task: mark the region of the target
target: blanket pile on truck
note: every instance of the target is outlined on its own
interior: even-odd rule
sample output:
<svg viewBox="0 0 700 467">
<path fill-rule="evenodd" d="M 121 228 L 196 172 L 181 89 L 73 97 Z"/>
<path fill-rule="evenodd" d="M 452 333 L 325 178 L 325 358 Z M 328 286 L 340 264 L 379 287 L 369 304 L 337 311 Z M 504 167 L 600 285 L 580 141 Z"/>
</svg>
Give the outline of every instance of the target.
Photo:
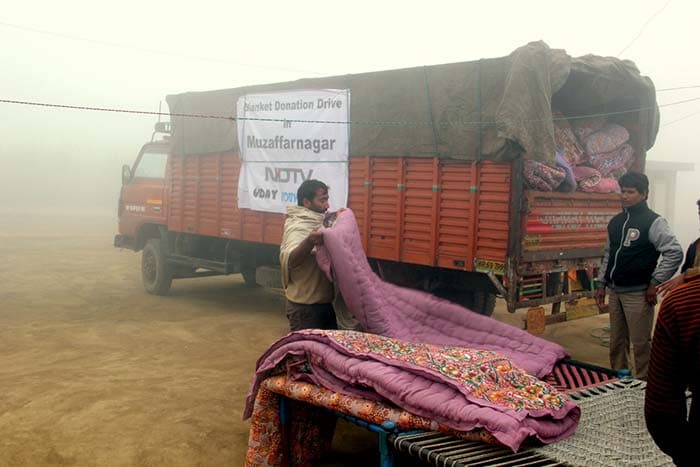
<svg viewBox="0 0 700 467">
<path fill-rule="evenodd" d="M 575 158 L 574 163 L 584 163 L 593 168 L 605 166 L 599 155 L 617 150 L 626 169 L 643 170 L 645 152 L 654 144 L 658 129 L 659 113 L 652 80 L 641 75 L 632 61 L 591 55 L 572 57 L 563 50 L 550 48 L 543 42 L 532 42 L 504 57 L 467 62 L 310 79 L 205 92 L 192 92 L 167 96 L 173 127 L 173 154 L 182 156 L 238 151 L 236 104 L 239 97 L 249 94 L 305 89 L 348 89 L 350 94 L 350 157 L 438 157 L 444 159 L 510 161 L 524 155 L 528 159 L 556 168 L 557 153 Z M 567 150 L 572 145 L 579 146 L 584 139 L 585 160 Z M 580 135 L 591 129 L 604 132 L 589 141 Z M 561 136 L 571 126 L 578 133 L 572 142 L 571 135 Z M 603 170 L 608 175 L 621 167 L 617 166 Z M 198 115 L 212 116 L 217 118 L 191 118 Z"/>
</svg>

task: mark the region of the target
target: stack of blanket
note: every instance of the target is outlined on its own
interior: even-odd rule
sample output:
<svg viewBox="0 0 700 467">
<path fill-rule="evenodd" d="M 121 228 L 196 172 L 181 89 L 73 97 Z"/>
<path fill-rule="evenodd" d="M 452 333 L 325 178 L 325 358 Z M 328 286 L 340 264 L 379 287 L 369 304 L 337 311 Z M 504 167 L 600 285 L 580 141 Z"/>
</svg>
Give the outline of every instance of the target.
<svg viewBox="0 0 700 467">
<path fill-rule="evenodd" d="M 318 264 L 338 286 L 349 308 L 367 332 L 309 330 L 292 333 L 273 344 L 257 362 L 256 375 L 248 395 L 245 417 L 251 417 L 256 395 L 263 379 L 282 373 L 292 380 L 306 381 L 338 393 L 368 400 L 384 400 L 412 413 L 437 421 L 440 425 L 461 432 L 486 429 L 500 443 L 516 451 L 525 439 L 532 436 L 546 443 L 566 437 L 575 431 L 580 412 L 574 404 L 538 378 L 550 373 L 555 363 L 567 355 L 562 347 L 521 330 L 419 291 L 399 287 L 383 282 L 372 271 L 364 254 L 355 218 L 351 210 L 343 210 L 332 227 L 323 229 L 325 243 L 316 252 Z"/>
<path fill-rule="evenodd" d="M 601 117 L 569 120 L 559 112 L 554 112 L 555 139 L 557 150 L 555 157 L 555 165 L 548 165 L 541 162 L 530 160 L 525 160 L 525 178 L 529 188 L 541 191 L 557 191 L 568 192 L 577 190 L 587 192 L 612 193 L 621 191 L 616 180 L 629 169 L 634 161 L 634 150 L 628 142 L 630 137 L 629 132 L 621 125 L 609 122 Z"/>
</svg>

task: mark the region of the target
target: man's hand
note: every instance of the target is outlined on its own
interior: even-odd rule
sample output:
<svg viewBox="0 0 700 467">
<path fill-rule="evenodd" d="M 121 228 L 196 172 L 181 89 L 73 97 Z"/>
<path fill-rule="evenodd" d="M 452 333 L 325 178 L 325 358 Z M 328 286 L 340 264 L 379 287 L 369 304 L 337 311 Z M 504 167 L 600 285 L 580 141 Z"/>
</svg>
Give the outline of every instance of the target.
<svg viewBox="0 0 700 467">
<path fill-rule="evenodd" d="M 600 310 L 604 312 L 605 306 L 605 297 L 606 293 L 604 287 L 600 287 L 602 288 L 597 288 L 594 293 L 594 297 L 597 305 Z"/>
<path fill-rule="evenodd" d="M 656 285 L 652 284 L 650 284 L 646 291 L 645 296 L 647 303 L 653 306 L 657 304 L 657 289 Z"/>
<path fill-rule="evenodd" d="M 290 270 L 295 268 L 302 264 L 307 257 L 312 254 L 312 251 L 315 246 L 323 244 L 323 233 L 318 229 L 313 231 L 290 253 L 288 261 L 288 267 Z"/>
<path fill-rule="evenodd" d="M 684 277 L 681 273 L 681 275 L 675 277 L 664 282 L 656 287 L 657 295 L 662 296 L 667 293 L 671 291 L 683 283 Z"/>
<path fill-rule="evenodd" d="M 309 234 L 308 239 L 314 246 L 322 245 L 323 243 L 323 232 L 318 229 L 316 229 Z"/>
</svg>

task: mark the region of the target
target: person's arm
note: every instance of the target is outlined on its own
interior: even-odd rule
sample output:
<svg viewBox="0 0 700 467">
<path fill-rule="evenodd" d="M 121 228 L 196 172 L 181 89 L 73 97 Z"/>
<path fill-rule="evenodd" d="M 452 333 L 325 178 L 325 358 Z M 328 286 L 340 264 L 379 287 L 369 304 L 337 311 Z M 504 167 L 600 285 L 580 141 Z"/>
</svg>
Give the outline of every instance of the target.
<svg viewBox="0 0 700 467">
<path fill-rule="evenodd" d="M 667 221 L 663 217 L 658 217 L 652 224 L 649 230 L 649 239 L 656 249 L 661 255 L 661 260 L 652 274 L 652 278 L 646 293 L 647 301 L 652 304 L 656 304 L 657 296 L 657 286 L 669 280 L 675 273 L 683 260 L 683 251 L 681 246 L 675 236 L 671 231 Z"/>
<path fill-rule="evenodd" d="M 655 442 L 662 451 L 677 459 L 682 458 L 690 447 L 686 439 L 690 429 L 687 420 L 687 408 L 685 394 L 687 369 L 683 368 L 683 356 L 678 337 L 680 331 L 674 319 L 672 295 L 662 303 L 653 338 L 645 397 L 645 416 L 647 428 Z"/>
<path fill-rule="evenodd" d="M 310 255 L 313 248 L 317 245 L 322 244 L 322 232 L 318 230 L 314 230 L 289 254 L 288 267 L 290 270 L 295 268 L 302 264 L 305 259 Z"/>
<path fill-rule="evenodd" d="M 595 284 L 595 290 L 594 295 L 596 302 L 597 306 L 602 310 L 605 304 L 605 293 L 606 283 L 605 276 L 609 259 L 610 245 L 609 238 L 605 243 L 604 253 L 600 268 L 597 277 L 594 282 Z"/>
<path fill-rule="evenodd" d="M 698 242 L 700 242 L 700 238 L 691 243 L 687 250 L 685 257 L 685 261 L 681 267 L 681 273 L 683 273 L 687 270 L 693 267 L 697 251 Z"/>
<path fill-rule="evenodd" d="M 674 277 L 656 286 L 656 291 L 657 295 L 662 296 L 667 293 L 671 291 L 683 283 L 684 279 L 683 273 Z"/>
</svg>

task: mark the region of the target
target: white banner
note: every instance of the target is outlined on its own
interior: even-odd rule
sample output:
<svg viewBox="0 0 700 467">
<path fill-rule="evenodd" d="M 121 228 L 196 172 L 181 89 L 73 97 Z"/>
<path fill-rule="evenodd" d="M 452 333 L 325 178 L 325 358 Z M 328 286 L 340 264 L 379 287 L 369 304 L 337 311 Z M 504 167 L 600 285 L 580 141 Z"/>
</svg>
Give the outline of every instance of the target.
<svg viewBox="0 0 700 467">
<path fill-rule="evenodd" d="M 330 210 L 347 206 L 348 187 L 349 117 L 349 90 L 321 89 L 264 94 L 253 94 L 240 97 L 237 103 L 238 137 L 242 165 L 239 179 L 238 194 L 238 206 L 259 211 L 285 213 L 287 205 L 297 205 L 296 195 L 297 189 L 305 179 L 319 179 L 330 186 Z"/>
</svg>

